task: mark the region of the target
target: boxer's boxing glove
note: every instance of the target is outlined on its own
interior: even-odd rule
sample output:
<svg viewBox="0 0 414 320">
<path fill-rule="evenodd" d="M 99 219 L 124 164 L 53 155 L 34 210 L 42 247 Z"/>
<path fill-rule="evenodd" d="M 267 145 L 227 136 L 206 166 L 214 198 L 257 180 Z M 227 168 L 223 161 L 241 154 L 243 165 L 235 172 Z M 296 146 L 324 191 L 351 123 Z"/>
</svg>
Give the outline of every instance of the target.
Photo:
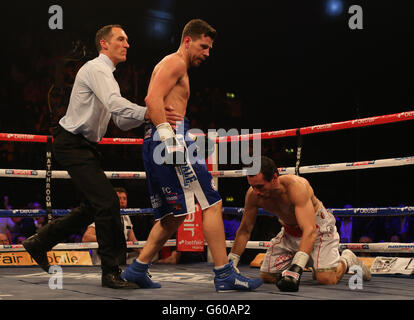
<svg viewBox="0 0 414 320">
<path fill-rule="evenodd" d="M 310 256 L 306 252 L 298 251 L 293 258 L 292 263 L 288 269 L 283 271 L 280 280 L 277 281 L 276 284 L 280 291 L 289 292 L 297 292 L 299 288 L 300 280 L 303 271 Z"/>
<path fill-rule="evenodd" d="M 164 164 L 171 165 L 181 165 L 186 163 L 186 154 L 185 147 L 178 140 L 171 126 L 168 122 L 157 125 L 156 128 L 158 133 L 161 141 L 164 145 L 165 154 L 164 157 Z"/>
</svg>

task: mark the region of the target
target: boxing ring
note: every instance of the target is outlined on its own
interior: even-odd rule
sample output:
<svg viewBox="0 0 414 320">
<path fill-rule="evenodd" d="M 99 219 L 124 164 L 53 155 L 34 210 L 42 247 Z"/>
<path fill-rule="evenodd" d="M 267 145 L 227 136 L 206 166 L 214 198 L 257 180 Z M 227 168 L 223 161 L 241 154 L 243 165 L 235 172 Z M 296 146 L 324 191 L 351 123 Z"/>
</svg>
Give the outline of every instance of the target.
<svg viewBox="0 0 414 320">
<path fill-rule="evenodd" d="M 320 285 L 312 278 L 312 272 L 304 272 L 301 282 L 299 292 L 280 292 L 274 284 L 264 284 L 253 292 L 235 292 L 219 294 L 214 291 L 212 266 L 211 261 L 203 263 L 168 265 L 154 263 L 151 268 L 153 279 L 162 284 L 162 289 L 117 290 L 100 287 L 100 266 L 73 264 L 69 265 L 57 262 L 60 267 L 55 274 L 47 274 L 35 265 L 20 267 L 13 266 L 8 267 L 3 263 L 0 269 L 0 299 L 8 300 L 155 300 L 210 301 L 233 300 L 237 301 L 302 300 L 414 300 L 414 243 L 340 243 L 340 250 L 350 249 L 355 252 L 376 253 L 381 259 L 371 259 L 372 281 L 364 282 L 362 287 L 356 289 L 352 286 L 354 274 L 349 273 L 336 285 Z M 295 136 L 297 140 L 296 166 L 279 168 L 279 174 L 300 174 L 300 175 L 414 165 L 414 155 L 393 158 L 301 166 L 302 136 L 312 134 L 395 123 L 414 119 L 414 111 L 284 130 L 235 136 L 217 137 L 215 144 L 258 139 L 276 139 Z M 24 209 L 0 210 L 0 217 L 34 217 L 45 216 L 49 219 L 67 214 L 69 210 L 51 208 L 51 179 L 71 179 L 66 171 L 51 170 L 51 137 L 25 134 L 0 133 L 0 140 L 10 143 L 19 142 L 47 143 L 45 170 L 29 169 L 0 169 L 0 177 L 34 179 L 45 181 L 45 199 L 46 209 Z M 326 208 L 337 217 L 374 217 L 414 215 L 414 207 L 356 208 Z M 97 243 L 60 243 L 54 247 L 53 251 L 89 251 L 97 248 Z M 208 168 L 215 179 L 227 178 L 244 178 L 247 174 L 246 170 L 219 170 L 216 164 Z M 105 171 L 108 179 L 145 179 L 145 172 L 125 171 Z M 99 144 L 132 145 L 141 145 L 144 139 L 121 138 L 104 138 Z M 26 251 L 21 244 L 0 245 L 0 255 L 7 252 L 9 261 L 17 258 L 18 253 Z M 389 272 L 394 262 L 393 254 L 404 254 L 405 272 Z M 265 250 L 269 245 L 270 238 L 259 241 L 249 241 L 245 249 Z M 258 277 L 259 269 L 244 264 L 240 266 L 240 271 L 247 277 Z M 131 215 L 138 214 L 152 214 L 152 208 L 121 209 L 121 214 Z M 238 215 L 243 214 L 243 208 L 231 207 L 223 207 L 223 213 Z M 128 249 L 144 247 L 145 241 L 127 242 Z M 176 240 L 172 239 L 166 242 L 166 247 L 177 246 Z M 269 215 L 264 210 L 260 210 L 258 215 Z M 232 241 L 227 240 L 226 244 L 229 249 L 232 245 Z"/>
</svg>

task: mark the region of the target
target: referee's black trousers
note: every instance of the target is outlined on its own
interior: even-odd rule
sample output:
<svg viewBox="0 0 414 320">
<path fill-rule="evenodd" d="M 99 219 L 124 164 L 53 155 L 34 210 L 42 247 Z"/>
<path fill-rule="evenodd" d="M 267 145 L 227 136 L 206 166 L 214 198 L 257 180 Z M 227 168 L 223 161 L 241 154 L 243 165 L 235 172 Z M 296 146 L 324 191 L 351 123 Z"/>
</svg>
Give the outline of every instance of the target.
<svg viewBox="0 0 414 320">
<path fill-rule="evenodd" d="M 95 226 L 98 245 L 98 253 L 101 259 L 102 271 L 111 273 L 118 271 L 118 266 L 124 263 L 126 254 L 126 243 L 123 230 L 123 222 L 120 215 L 119 199 L 111 184 L 100 165 L 100 154 L 95 143 L 90 142 L 81 135 L 75 135 L 58 126 L 54 131 L 53 153 L 55 159 L 70 175 L 75 187 L 80 193 L 83 201 L 79 207 L 75 208 L 68 214 L 49 223 L 38 232 L 39 239 L 47 251 L 55 245 L 69 236 L 88 226 L 91 222 L 95 222 Z"/>
</svg>

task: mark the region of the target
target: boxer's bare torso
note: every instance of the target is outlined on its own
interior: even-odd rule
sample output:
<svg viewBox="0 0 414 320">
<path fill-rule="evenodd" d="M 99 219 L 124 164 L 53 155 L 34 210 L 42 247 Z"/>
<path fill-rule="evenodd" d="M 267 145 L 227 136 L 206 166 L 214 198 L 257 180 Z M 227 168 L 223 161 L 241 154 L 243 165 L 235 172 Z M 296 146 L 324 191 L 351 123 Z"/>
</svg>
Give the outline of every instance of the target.
<svg viewBox="0 0 414 320">
<path fill-rule="evenodd" d="M 199 38 L 192 40 L 188 37 L 187 41 L 182 44 L 177 52 L 168 55 L 161 60 L 155 67 L 153 71 L 148 89 L 148 93 L 145 101 L 150 110 L 150 117 L 152 122 L 155 126 L 166 121 L 163 106 L 168 105 L 173 106 L 175 111 L 184 117 L 186 113 L 187 104 L 190 94 L 190 90 L 189 79 L 187 70 L 191 67 L 198 67 L 209 56 L 209 52 L 212 47 L 213 41 L 210 37 L 204 35 Z M 184 49 L 188 47 L 187 51 Z"/>
<path fill-rule="evenodd" d="M 248 191 L 247 197 L 248 205 L 257 208 L 263 208 L 264 210 L 277 216 L 280 222 L 285 225 L 294 226 L 298 224 L 295 213 L 295 209 L 294 198 L 296 194 L 300 192 L 306 197 L 308 197 L 311 202 L 315 212 L 320 208 L 321 204 L 320 200 L 315 196 L 312 188 L 306 179 L 293 175 L 283 175 L 278 178 L 279 183 L 276 188 L 263 193 L 261 196 L 260 192 L 254 192 L 254 188 L 258 187 L 260 189 L 260 181 L 252 179 L 249 180 L 251 186 Z"/>
<path fill-rule="evenodd" d="M 168 75 L 170 70 L 176 70 L 170 75 L 171 81 L 175 81 L 171 89 L 164 98 L 165 105 L 169 105 L 174 106 L 176 112 L 185 117 L 186 112 L 187 104 L 190 94 L 190 90 L 189 79 L 186 64 L 183 58 L 180 54 L 176 52 L 165 57 L 156 65 L 153 71 L 150 82 L 149 86 L 148 91 L 152 90 L 152 86 L 159 85 L 159 82 L 163 80 L 155 78 L 160 70 L 162 72 Z M 159 81 L 152 81 L 156 79 Z"/>
</svg>

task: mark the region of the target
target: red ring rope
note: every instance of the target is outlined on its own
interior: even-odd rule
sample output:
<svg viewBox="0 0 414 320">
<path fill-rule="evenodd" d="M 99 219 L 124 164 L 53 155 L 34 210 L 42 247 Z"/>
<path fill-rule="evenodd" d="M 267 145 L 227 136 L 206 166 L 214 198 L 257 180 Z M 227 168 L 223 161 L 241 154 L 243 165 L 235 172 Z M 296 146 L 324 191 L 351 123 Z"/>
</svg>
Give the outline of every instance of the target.
<svg viewBox="0 0 414 320">
<path fill-rule="evenodd" d="M 365 118 L 326 124 L 311 126 L 300 128 L 300 134 L 303 135 L 347 129 L 392 123 L 410 120 L 414 120 L 414 111 L 408 111 L 399 113 Z M 269 139 L 293 136 L 296 136 L 298 128 L 294 129 L 290 129 L 243 135 L 234 136 L 218 137 L 216 141 L 219 142 L 225 142 L 240 141 L 260 139 Z M 47 143 L 47 136 L 26 134 L 4 133 L 0 133 L 0 141 L 31 142 Z M 131 138 L 104 138 L 98 143 L 100 144 L 131 145 L 140 145 L 143 143 L 143 139 Z"/>
</svg>

